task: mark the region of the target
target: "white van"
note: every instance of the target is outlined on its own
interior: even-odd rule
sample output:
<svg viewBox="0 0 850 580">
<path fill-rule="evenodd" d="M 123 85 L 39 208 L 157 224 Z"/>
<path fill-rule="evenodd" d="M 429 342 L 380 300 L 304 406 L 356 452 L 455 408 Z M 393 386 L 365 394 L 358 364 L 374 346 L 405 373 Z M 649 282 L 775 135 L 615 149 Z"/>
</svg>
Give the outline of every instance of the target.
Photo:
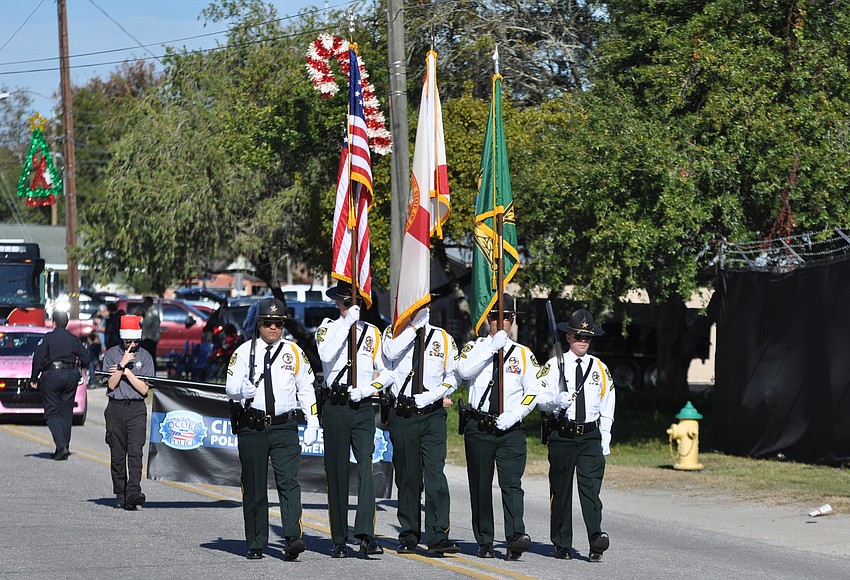
<svg viewBox="0 0 850 580">
<path fill-rule="evenodd" d="M 327 287 L 323 285 L 293 284 L 281 286 L 281 289 L 287 302 L 293 301 L 304 302 L 323 301 L 328 302 L 332 302 L 325 294 Z"/>
</svg>

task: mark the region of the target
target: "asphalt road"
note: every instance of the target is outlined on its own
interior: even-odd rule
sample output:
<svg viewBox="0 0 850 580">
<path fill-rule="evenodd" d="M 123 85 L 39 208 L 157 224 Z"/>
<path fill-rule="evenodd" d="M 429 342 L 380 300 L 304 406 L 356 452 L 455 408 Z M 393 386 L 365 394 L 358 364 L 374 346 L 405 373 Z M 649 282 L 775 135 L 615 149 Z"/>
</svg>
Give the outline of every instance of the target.
<svg viewBox="0 0 850 580">
<path fill-rule="evenodd" d="M 452 538 L 462 545 L 463 554 L 438 558 L 396 554 L 395 500 L 380 501 L 377 522 L 379 540 L 386 548 L 385 555 L 372 558 L 331 559 L 326 500 L 322 494 L 305 493 L 303 526 L 308 549 L 296 562 L 283 561 L 278 507 L 273 505 L 271 544 L 265 560 L 246 561 L 239 488 L 142 480 L 148 503 L 139 512 L 113 511 L 107 447 L 104 442 L 103 390 L 89 391 L 91 407 L 86 425 L 73 430 L 71 459 L 59 463 L 49 459 L 54 447 L 44 424 L 0 424 L 0 523 L 0 577 L 5 578 L 263 578 L 295 573 L 302 577 L 325 577 L 385 579 L 408 577 L 674 579 L 690 576 L 703 579 L 754 578 L 840 578 L 850 576 L 850 516 L 839 514 L 810 519 L 805 513 L 815 506 L 771 507 L 689 497 L 675 492 L 623 492 L 604 486 L 604 527 L 611 537 L 611 547 L 600 564 L 588 562 L 585 542 L 575 543 L 582 556 L 571 561 L 554 560 L 548 538 L 548 486 L 545 478 L 526 478 L 526 524 L 535 546 L 518 562 L 506 562 L 504 544 L 496 546 L 500 559 L 478 560 L 470 522 L 465 468 L 451 466 L 446 469 L 452 491 Z M 583 524 L 577 510 L 574 516 L 575 538 L 584 538 Z M 497 513 L 497 531 L 502 529 L 501 515 Z"/>
</svg>

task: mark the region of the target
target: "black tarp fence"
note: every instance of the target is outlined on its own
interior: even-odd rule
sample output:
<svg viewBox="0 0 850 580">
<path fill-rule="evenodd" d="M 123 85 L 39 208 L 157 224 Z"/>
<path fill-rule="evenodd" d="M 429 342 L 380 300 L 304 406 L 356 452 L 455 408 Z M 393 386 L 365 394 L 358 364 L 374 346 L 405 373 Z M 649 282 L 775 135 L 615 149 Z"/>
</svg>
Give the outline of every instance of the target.
<svg viewBox="0 0 850 580">
<path fill-rule="evenodd" d="M 780 274 L 764 272 L 724 272 L 718 285 L 719 301 L 712 436 L 715 449 L 729 454 L 759 458 L 773 458 L 782 454 L 789 459 L 802 462 L 831 465 L 850 465 L 850 260 Z"/>
</svg>

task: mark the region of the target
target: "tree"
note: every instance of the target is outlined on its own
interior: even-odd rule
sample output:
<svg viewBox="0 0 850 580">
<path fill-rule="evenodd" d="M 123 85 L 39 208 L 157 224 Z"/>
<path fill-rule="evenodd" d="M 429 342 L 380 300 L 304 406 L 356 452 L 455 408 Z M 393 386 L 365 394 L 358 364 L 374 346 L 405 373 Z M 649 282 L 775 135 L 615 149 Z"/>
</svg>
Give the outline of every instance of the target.
<svg viewBox="0 0 850 580">
<path fill-rule="evenodd" d="M 463 94 L 471 81 L 473 97 L 489 99 L 491 91 L 490 77 L 493 72 L 492 53 L 498 48 L 500 59 L 500 72 L 512 82 L 511 95 L 518 106 L 534 106 L 568 92 L 582 90 L 588 81 L 587 70 L 595 41 L 600 14 L 594 8 L 595 2 L 575 0 L 489 0 L 454 2 L 431 2 L 423 0 L 406 5 L 405 22 L 409 30 L 407 47 L 412 78 L 421 79 L 424 74 L 423 58 L 432 43 L 441 56 L 440 89 L 445 101 Z M 420 87 L 412 87 L 411 98 L 417 100 Z"/>
<path fill-rule="evenodd" d="M 541 159 L 534 174 L 541 177 L 535 224 L 528 243 L 530 254 L 551 256 L 545 261 L 533 261 L 523 273 L 527 282 L 556 290 L 558 278 L 576 281 L 580 296 L 601 307 L 612 305 L 629 290 L 644 288 L 650 296 L 659 338 L 659 383 L 684 395 L 693 334 L 685 322 L 684 300 L 712 279 L 715 250 L 720 239 L 758 238 L 767 234 L 780 210 L 780 191 L 786 190 L 799 227 L 816 229 L 848 222 L 848 152 L 842 137 L 850 109 L 847 35 L 850 30 L 850 14 L 830 1 L 744 3 L 732 0 L 651 2 L 635 0 L 607 3 L 610 22 L 600 41 L 591 91 L 547 106 L 555 115 L 552 123 L 532 127 L 534 151 Z M 552 227 L 553 223 L 571 223 L 570 229 Z M 553 166 L 560 168 L 557 176 L 546 171 Z"/>
</svg>

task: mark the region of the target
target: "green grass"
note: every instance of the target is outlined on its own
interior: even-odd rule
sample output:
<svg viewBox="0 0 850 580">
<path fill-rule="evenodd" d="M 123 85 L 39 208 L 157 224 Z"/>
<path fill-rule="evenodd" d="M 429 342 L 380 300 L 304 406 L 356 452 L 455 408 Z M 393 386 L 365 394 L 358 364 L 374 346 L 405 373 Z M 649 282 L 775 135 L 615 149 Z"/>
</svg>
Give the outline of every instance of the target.
<svg viewBox="0 0 850 580">
<path fill-rule="evenodd" d="M 798 505 L 814 507 L 829 503 L 837 513 L 850 513 L 850 469 L 800 463 L 739 457 L 713 452 L 711 440 L 711 399 L 707 396 L 693 398 L 693 404 L 704 417 L 700 424 L 700 449 L 699 460 L 705 467 L 699 471 L 679 471 L 672 468 L 677 459 L 677 451 L 670 443 L 666 430 L 677 421 L 675 417 L 683 405 L 671 401 L 647 400 L 632 393 L 620 391 L 618 397 L 612 440 L 612 453 L 607 460 L 605 485 L 625 489 L 677 490 L 688 494 L 712 497 L 725 497 L 774 505 Z M 540 413 L 535 410 L 524 420 L 528 437 L 528 465 L 525 474 L 541 476 L 548 474 L 547 449 L 539 442 Z M 456 403 L 448 412 L 448 462 L 465 466 L 463 439 L 457 432 L 458 416 Z M 466 401 L 465 389 L 460 389 L 451 397 L 455 402 L 462 397 Z"/>
</svg>

